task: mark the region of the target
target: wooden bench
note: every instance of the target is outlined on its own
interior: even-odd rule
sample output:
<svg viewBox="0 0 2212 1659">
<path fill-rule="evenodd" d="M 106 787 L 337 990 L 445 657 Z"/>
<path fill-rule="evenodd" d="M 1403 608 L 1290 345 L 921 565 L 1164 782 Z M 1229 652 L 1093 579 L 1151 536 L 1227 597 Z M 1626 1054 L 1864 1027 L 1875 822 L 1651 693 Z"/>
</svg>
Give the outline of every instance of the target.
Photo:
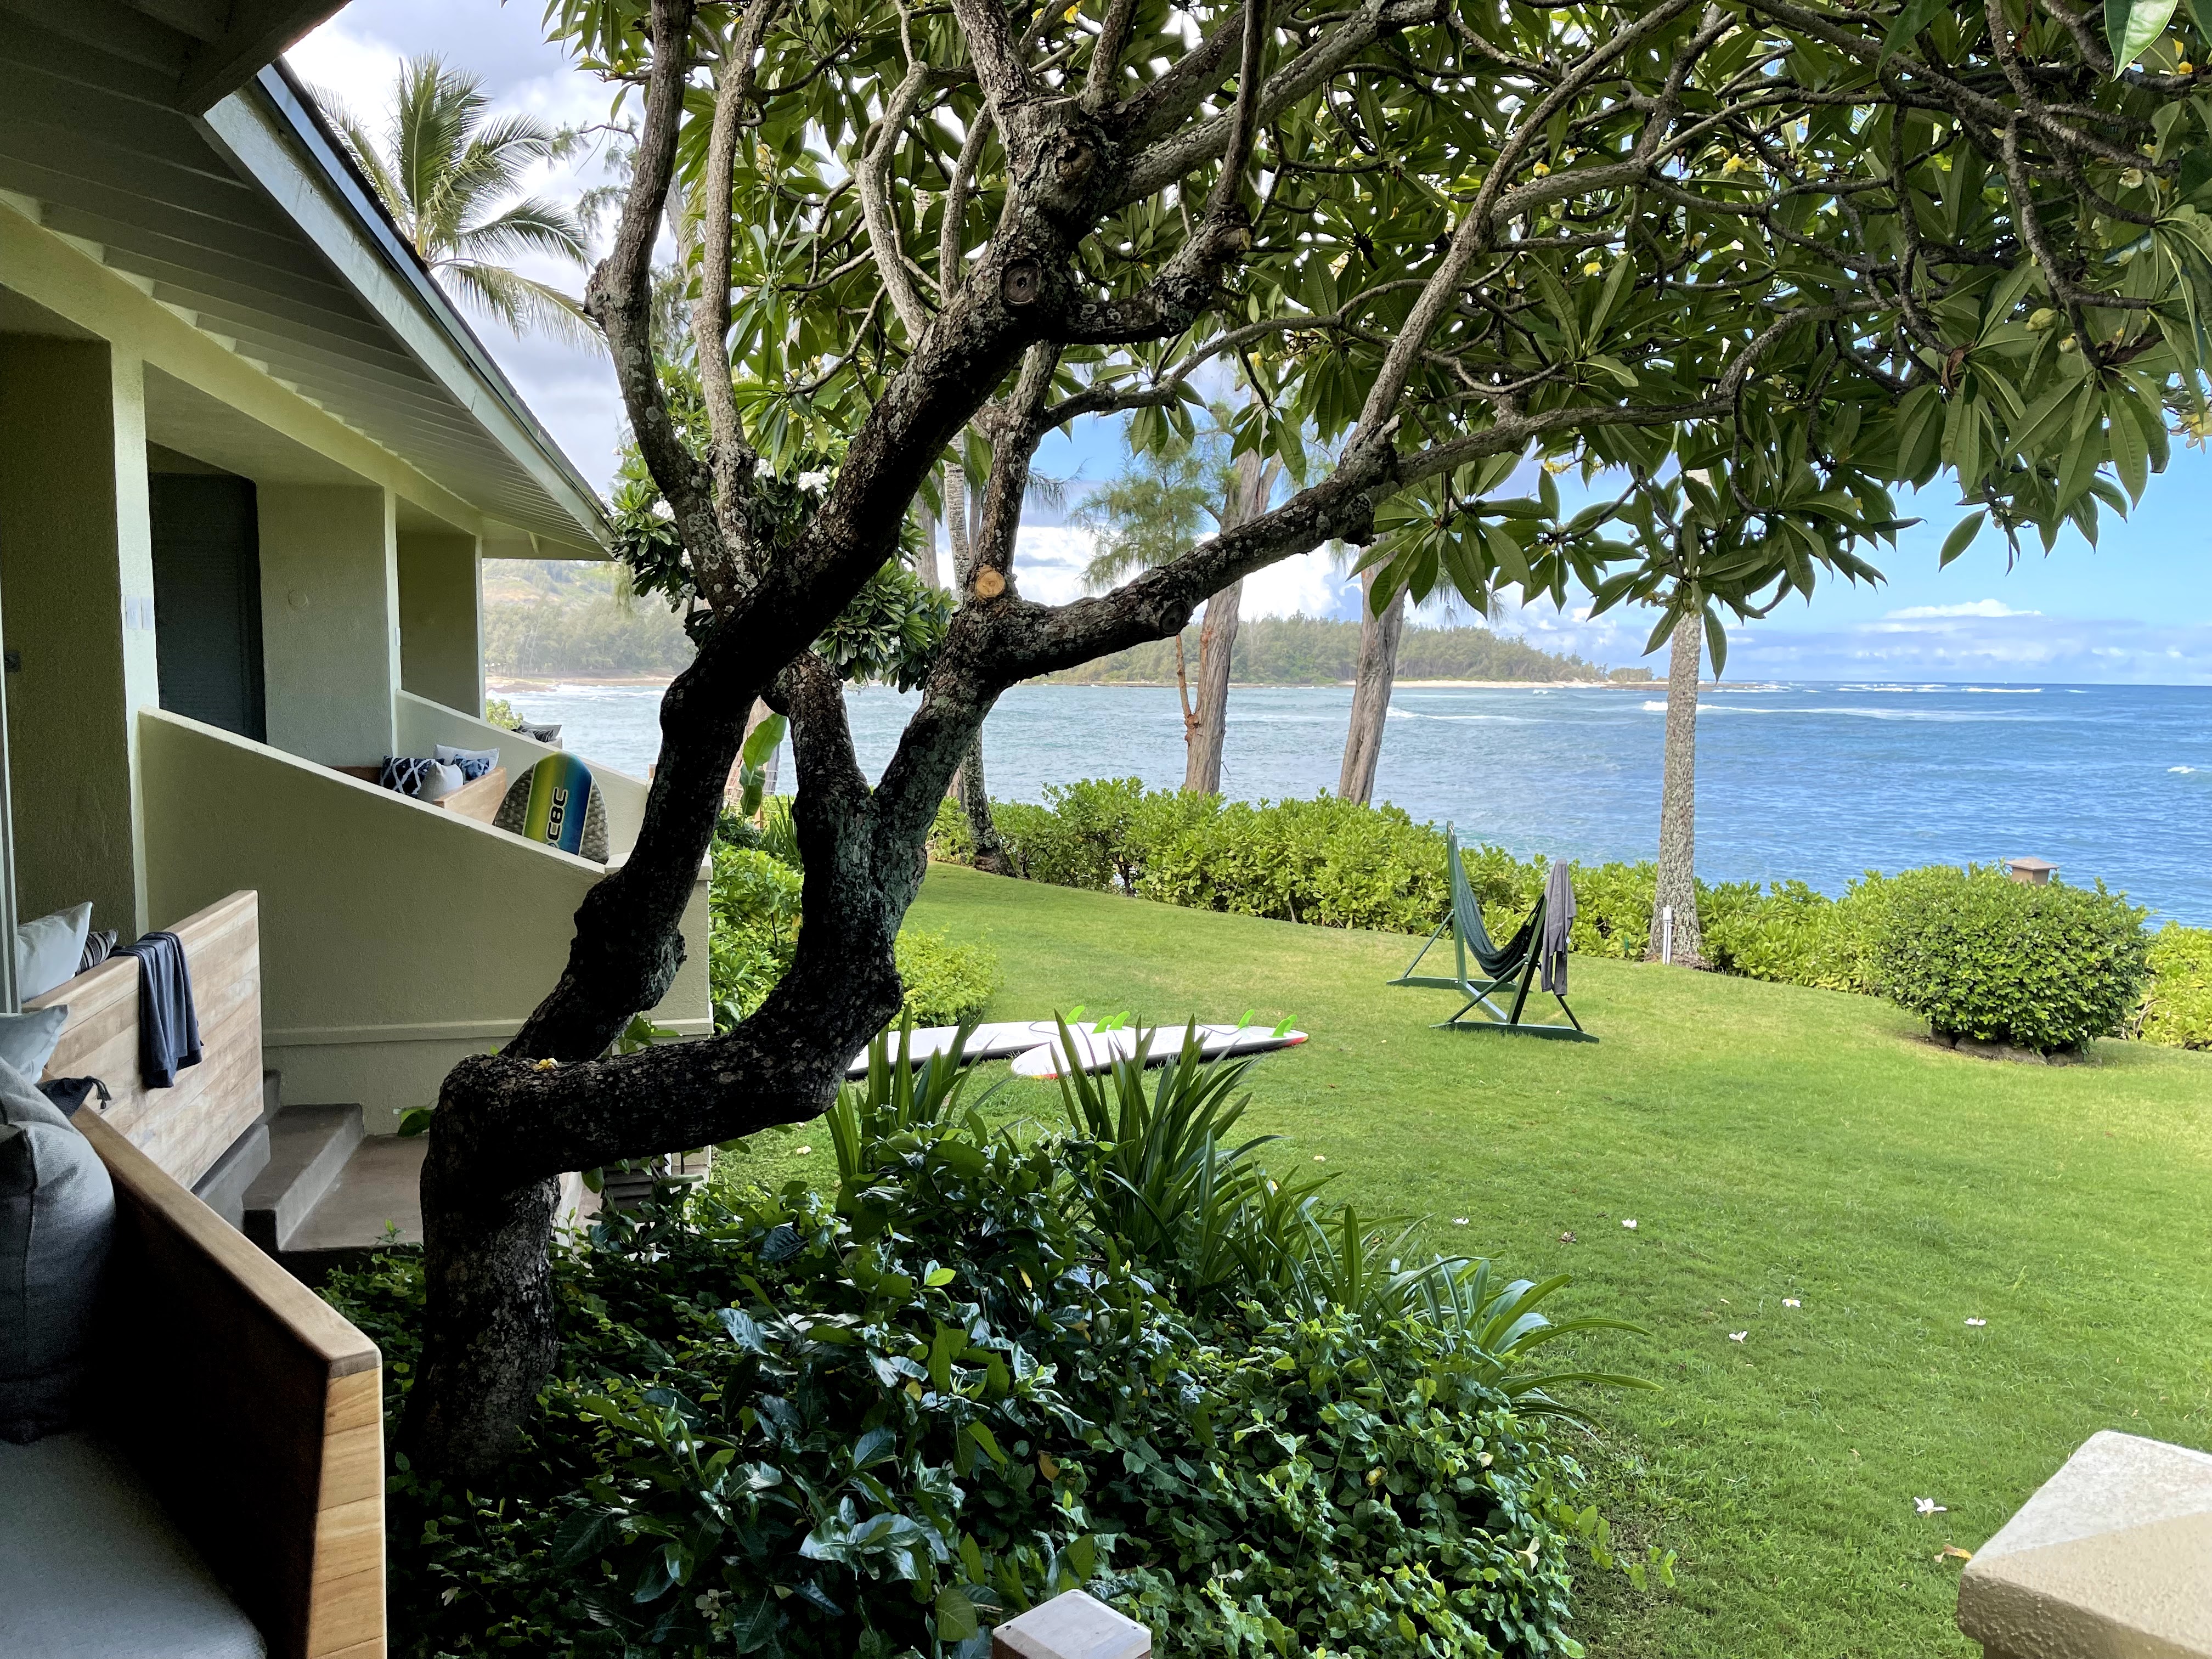
<svg viewBox="0 0 2212 1659">
<path fill-rule="evenodd" d="M 108 1123 L 82 1109 L 74 1120 L 110 1170 L 118 1212 L 94 1374 L 103 1381 L 91 1426 L 118 1444 L 263 1636 L 274 1659 L 380 1659 L 386 1650 L 380 1353 L 366 1336 L 222 1220 Z"/>
<path fill-rule="evenodd" d="M 67 1005 L 69 1019 L 44 1074 L 49 1078 L 95 1076 L 106 1084 L 113 1097 L 105 1107 L 88 1102 L 78 1115 L 95 1115 L 188 1188 L 262 1115 L 264 1103 L 257 894 L 241 890 L 173 925 L 185 953 L 201 1036 L 202 1062 L 178 1073 L 174 1087 L 149 1091 L 140 1082 L 138 1012 L 139 966 L 136 957 L 113 957 L 25 1005 L 31 1009 Z"/>
</svg>

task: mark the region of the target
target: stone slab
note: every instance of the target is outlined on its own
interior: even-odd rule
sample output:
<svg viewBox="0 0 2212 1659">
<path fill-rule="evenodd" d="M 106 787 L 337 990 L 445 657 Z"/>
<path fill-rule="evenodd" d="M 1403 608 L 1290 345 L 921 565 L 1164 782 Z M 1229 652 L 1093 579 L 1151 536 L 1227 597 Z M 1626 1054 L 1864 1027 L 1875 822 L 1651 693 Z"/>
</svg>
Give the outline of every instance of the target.
<svg viewBox="0 0 2212 1659">
<path fill-rule="evenodd" d="M 1975 1556 L 1961 1577 L 1957 1624 L 1994 1659 L 2212 1659 L 2212 1454 L 2108 1431 L 2094 1435 Z"/>
</svg>

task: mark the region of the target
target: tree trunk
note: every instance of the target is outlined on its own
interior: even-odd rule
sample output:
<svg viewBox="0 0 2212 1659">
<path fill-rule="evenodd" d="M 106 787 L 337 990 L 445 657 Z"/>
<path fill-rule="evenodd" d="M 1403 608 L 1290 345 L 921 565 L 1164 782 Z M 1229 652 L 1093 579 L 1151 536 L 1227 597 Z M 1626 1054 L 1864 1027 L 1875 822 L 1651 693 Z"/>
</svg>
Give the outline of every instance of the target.
<svg viewBox="0 0 2212 1659">
<path fill-rule="evenodd" d="M 1233 651 L 1239 623 L 1242 583 L 1241 580 L 1207 599 L 1200 635 L 1197 704 L 1187 733 L 1187 765 L 1185 791 L 1215 795 L 1220 792 L 1226 708 Z"/>
<path fill-rule="evenodd" d="M 975 868 L 1003 876 L 1013 873 L 992 818 L 985 776 L 981 738 L 979 731 L 955 778 L 953 790 L 967 815 Z M 980 527 L 981 500 L 968 489 L 965 477 L 957 456 L 945 464 L 942 495 L 955 571 L 956 601 L 964 601 L 975 575 L 975 550 Z"/>
<path fill-rule="evenodd" d="M 1235 645 L 1240 621 L 1242 579 L 1211 596 L 1206 603 L 1200 643 L 1199 692 L 1195 714 L 1187 720 L 1187 769 L 1184 789 L 1192 793 L 1218 793 L 1225 735 L 1225 714 Z M 1249 451 L 1237 459 L 1235 483 L 1222 520 L 1224 533 L 1265 511 L 1280 465 Z"/>
<path fill-rule="evenodd" d="M 1400 587 L 1380 617 L 1374 613 L 1370 604 L 1374 572 L 1362 572 L 1362 621 L 1360 647 L 1347 738 L 1340 774 L 1339 797 L 1364 805 L 1370 802 L 1395 676 L 1396 658 L 1404 623 L 1406 589 Z"/>
<path fill-rule="evenodd" d="M 1671 959 L 1675 964 L 1705 967 L 1695 889 L 1695 734 L 1702 647 L 1703 615 L 1693 611 L 1684 615 L 1673 633 L 1664 746 L 1663 779 L 1657 876 L 1647 959 L 1659 960 L 1662 953 L 1667 910 L 1672 910 Z"/>
</svg>

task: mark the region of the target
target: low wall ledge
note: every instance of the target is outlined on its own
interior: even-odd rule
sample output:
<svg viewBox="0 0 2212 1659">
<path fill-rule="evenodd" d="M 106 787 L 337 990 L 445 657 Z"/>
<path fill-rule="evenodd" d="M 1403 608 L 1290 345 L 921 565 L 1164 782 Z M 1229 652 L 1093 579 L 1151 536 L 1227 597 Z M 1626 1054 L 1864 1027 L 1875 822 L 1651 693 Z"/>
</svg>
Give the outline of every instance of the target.
<svg viewBox="0 0 2212 1659">
<path fill-rule="evenodd" d="M 1984 1645 L 1986 1659 L 2212 1659 L 2212 1454 L 2109 1431 L 2093 1435 L 1976 1555 L 1960 1577 L 1957 1622 L 1963 1632 Z"/>
<path fill-rule="evenodd" d="M 1071 1589 L 994 1628 L 992 1649 L 994 1659 L 1149 1659 L 1152 1647 L 1150 1630 L 1081 1591 Z"/>
</svg>

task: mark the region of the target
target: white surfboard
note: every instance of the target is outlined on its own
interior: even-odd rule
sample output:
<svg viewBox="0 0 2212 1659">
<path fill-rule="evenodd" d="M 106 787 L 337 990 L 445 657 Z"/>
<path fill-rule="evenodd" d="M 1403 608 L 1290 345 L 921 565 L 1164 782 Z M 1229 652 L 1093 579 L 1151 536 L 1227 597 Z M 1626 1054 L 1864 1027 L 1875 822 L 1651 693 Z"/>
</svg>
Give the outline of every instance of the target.
<svg viewBox="0 0 2212 1659">
<path fill-rule="evenodd" d="M 1030 1021 L 992 1022 L 977 1024 L 963 1051 L 963 1063 L 1014 1057 L 1057 1036 L 1057 1024 L 1053 1019 Z M 916 1028 L 912 1033 L 908 1059 L 917 1066 L 932 1058 L 950 1052 L 957 1033 L 957 1027 Z M 848 1077 L 864 1078 L 868 1072 L 869 1054 L 865 1049 L 848 1066 Z M 886 1035 L 891 1060 L 896 1063 L 900 1048 L 899 1033 L 894 1030 Z M 1091 1028 L 1088 1023 L 1079 1023 L 1074 1029 L 1087 1033 Z"/>
<path fill-rule="evenodd" d="M 1308 1034 L 1295 1030 L 1277 1031 L 1273 1027 L 1202 1024 L 1196 1028 L 1201 1055 L 1209 1060 L 1229 1054 L 1255 1054 L 1302 1044 Z M 1076 1056 L 1082 1070 L 1091 1073 L 1106 1071 L 1115 1058 L 1133 1058 L 1139 1033 L 1133 1027 L 1102 1031 L 1076 1028 Z M 1016 1076 L 1040 1079 L 1054 1079 L 1066 1068 L 1066 1058 L 1055 1030 L 1050 1040 L 1016 1057 L 1012 1068 Z M 1146 1064 L 1162 1065 L 1179 1058 L 1188 1027 L 1164 1027 L 1153 1031 Z"/>
</svg>

